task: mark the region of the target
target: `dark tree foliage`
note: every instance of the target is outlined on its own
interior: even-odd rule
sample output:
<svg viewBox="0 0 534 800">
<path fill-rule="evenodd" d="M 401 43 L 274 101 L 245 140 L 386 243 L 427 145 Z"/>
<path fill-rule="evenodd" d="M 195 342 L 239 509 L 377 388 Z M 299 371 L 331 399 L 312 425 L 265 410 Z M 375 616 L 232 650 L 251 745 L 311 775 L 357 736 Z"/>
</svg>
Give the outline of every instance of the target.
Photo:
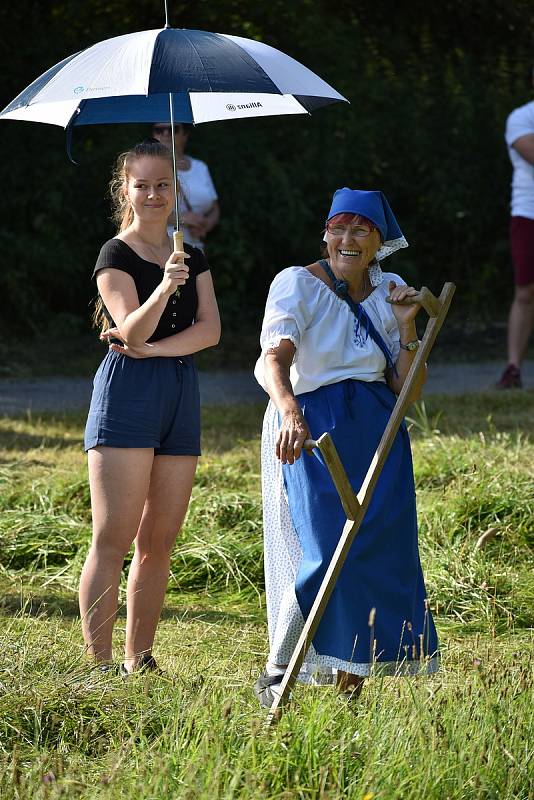
<svg viewBox="0 0 534 800">
<path fill-rule="evenodd" d="M 272 275 L 289 264 L 310 263 L 318 254 L 322 225 L 332 192 L 341 185 L 384 190 L 412 247 L 393 258 L 391 266 L 410 281 L 440 289 L 444 279 L 458 282 L 457 307 L 471 314 L 490 314 L 504 307 L 511 285 L 507 238 L 510 168 L 503 138 L 505 118 L 512 108 L 531 99 L 527 76 L 533 55 L 534 7 L 528 0 L 446 0 L 440 3 L 376 0 L 372 3 L 264 0 L 198 0 L 194 3 L 168 1 L 172 26 L 228 32 L 262 40 L 289 53 L 336 86 L 351 102 L 326 108 L 312 115 L 198 125 L 190 140 L 190 152 L 208 162 L 221 199 L 221 225 L 210 237 L 209 252 L 224 320 L 237 324 L 259 317 Z M 143 127 L 103 125 L 74 132 L 75 167 L 66 158 L 64 131 L 53 126 L 7 121 L 0 123 L 4 160 L 3 206 L 0 233 L 0 291 L 3 327 L 19 334 L 45 334 L 66 323 L 80 330 L 88 328 L 88 305 L 95 290 L 89 279 L 99 247 L 112 233 L 106 187 L 115 155 L 146 134 Z M 136 30 L 164 26 L 164 0 L 36 2 L 21 0 L 0 10 L 4 59 L 0 101 L 2 107 L 42 72 L 61 59 L 100 40 Z"/>
</svg>

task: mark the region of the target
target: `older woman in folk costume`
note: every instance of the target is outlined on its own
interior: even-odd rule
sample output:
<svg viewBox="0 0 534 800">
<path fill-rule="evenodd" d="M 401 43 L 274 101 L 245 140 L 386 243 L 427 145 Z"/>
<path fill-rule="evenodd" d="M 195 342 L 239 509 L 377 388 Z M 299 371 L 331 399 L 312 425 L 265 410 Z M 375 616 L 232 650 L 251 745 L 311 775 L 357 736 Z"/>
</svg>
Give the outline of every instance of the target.
<svg viewBox="0 0 534 800">
<path fill-rule="evenodd" d="M 271 706 L 346 520 L 339 498 L 319 453 L 301 458 L 304 440 L 330 432 L 354 490 L 359 490 L 419 345 L 414 321 L 420 306 L 395 304 L 417 293 L 396 274 L 381 271 L 382 259 L 408 245 L 382 192 L 341 189 L 335 192 L 327 219 L 325 237 L 328 257 L 305 267 L 293 266 L 278 273 L 269 290 L 261 336 L 262 354 L 256 365 L 255 376 L 271 397 L 264 419 L 262 442 L 262 473 L 265 543 L 265 569 L 270 648 L 267 665 L 253 687 L 262 707 Z M 394 675 L 433 672 L 438 668 L 438 642 L 428 605 L 418 550 L 414 480 L 408 432 L 402 425 L 382 472 L 366 515 L 350 551 L 298 678 L 304 681 L 335 682 L 342 692 L 358 693 L 366 676 L 379 672 Z M 423 374 L 410 399 L 417 400 L 425 378 Z"/>
</svg>

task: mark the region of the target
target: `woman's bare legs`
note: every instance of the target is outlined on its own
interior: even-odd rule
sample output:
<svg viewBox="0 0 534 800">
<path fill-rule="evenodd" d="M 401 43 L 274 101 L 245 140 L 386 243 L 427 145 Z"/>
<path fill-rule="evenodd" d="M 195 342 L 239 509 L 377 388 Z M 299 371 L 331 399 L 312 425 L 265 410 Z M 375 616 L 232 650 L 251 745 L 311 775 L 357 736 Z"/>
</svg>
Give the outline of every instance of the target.
<svg viewBox="0 0 534 800">
<path fill-rule="evenodd" d="M 188 507 L 198 458 L 191 456 L 169 456 L 161 455 L 154 458 L 148 493 L 135 543 L 135 551 L 128 578 L 125 665 L 128 670 L 133 669 L 141 655 L 151 652 L 156 629 L 160 616 L 168 583 L 170 555 Z"/>
<path fill-rule="evenodd" d="M 112 660 L 112 634 L 117 608 L 119 582 L 124 559 L 137 533 L 149 487 L 154 454 L 151 448 L 124 448 L 96 447 L 88 452 L 89 475 L 93 524 L 93 540 L 81 576 L 79 593 L 83 635 L 88 653 L 98 661 Z"/>
</svg>

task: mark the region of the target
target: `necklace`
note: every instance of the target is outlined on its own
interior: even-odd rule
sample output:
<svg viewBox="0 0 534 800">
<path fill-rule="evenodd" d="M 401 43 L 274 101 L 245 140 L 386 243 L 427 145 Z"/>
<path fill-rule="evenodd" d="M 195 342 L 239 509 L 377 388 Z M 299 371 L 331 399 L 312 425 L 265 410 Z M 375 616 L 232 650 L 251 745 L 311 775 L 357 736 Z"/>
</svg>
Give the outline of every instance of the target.
<svg viewBox="0 0 534 800">
<path fill-rule="evenodd" d="M 360 286 L 357 298 L 352 298 L 359 303 L 366 299 L 366 298 L 370 292 L 369 291 L 371 288 L 368 275 L 368 270 L 366 269 L 363 276 L 362 282 Z"/>
<path fill-rule="evenodd" d="M 154 259 L 154 263 L 157 263 L 161 269 L 164 269 L 166 262 L 172 251 L 168 237 L 166 243 L 162 245 L 157 249 L 137 234 L 137 237 L 143 248 L 146 248 L 150 253 Z M 161 250 L 165 251 L 163 256 Z"/>
</svg>

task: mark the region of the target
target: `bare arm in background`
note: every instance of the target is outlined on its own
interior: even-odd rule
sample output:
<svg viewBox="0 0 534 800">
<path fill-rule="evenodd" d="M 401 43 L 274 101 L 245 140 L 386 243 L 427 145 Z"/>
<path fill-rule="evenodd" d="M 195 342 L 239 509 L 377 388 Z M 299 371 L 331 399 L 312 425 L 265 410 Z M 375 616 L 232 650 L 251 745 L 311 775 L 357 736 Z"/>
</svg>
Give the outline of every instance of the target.
<svg viewBox="0 0 534 800">
<path fill-rule="evenodd" d="M 534 165 L 534 133 L 532 134 L 527 134 L 518 138 L 513 144 L 512 146 L 519 154 L 523 158 L 530 164 Z"/>
</svg>

